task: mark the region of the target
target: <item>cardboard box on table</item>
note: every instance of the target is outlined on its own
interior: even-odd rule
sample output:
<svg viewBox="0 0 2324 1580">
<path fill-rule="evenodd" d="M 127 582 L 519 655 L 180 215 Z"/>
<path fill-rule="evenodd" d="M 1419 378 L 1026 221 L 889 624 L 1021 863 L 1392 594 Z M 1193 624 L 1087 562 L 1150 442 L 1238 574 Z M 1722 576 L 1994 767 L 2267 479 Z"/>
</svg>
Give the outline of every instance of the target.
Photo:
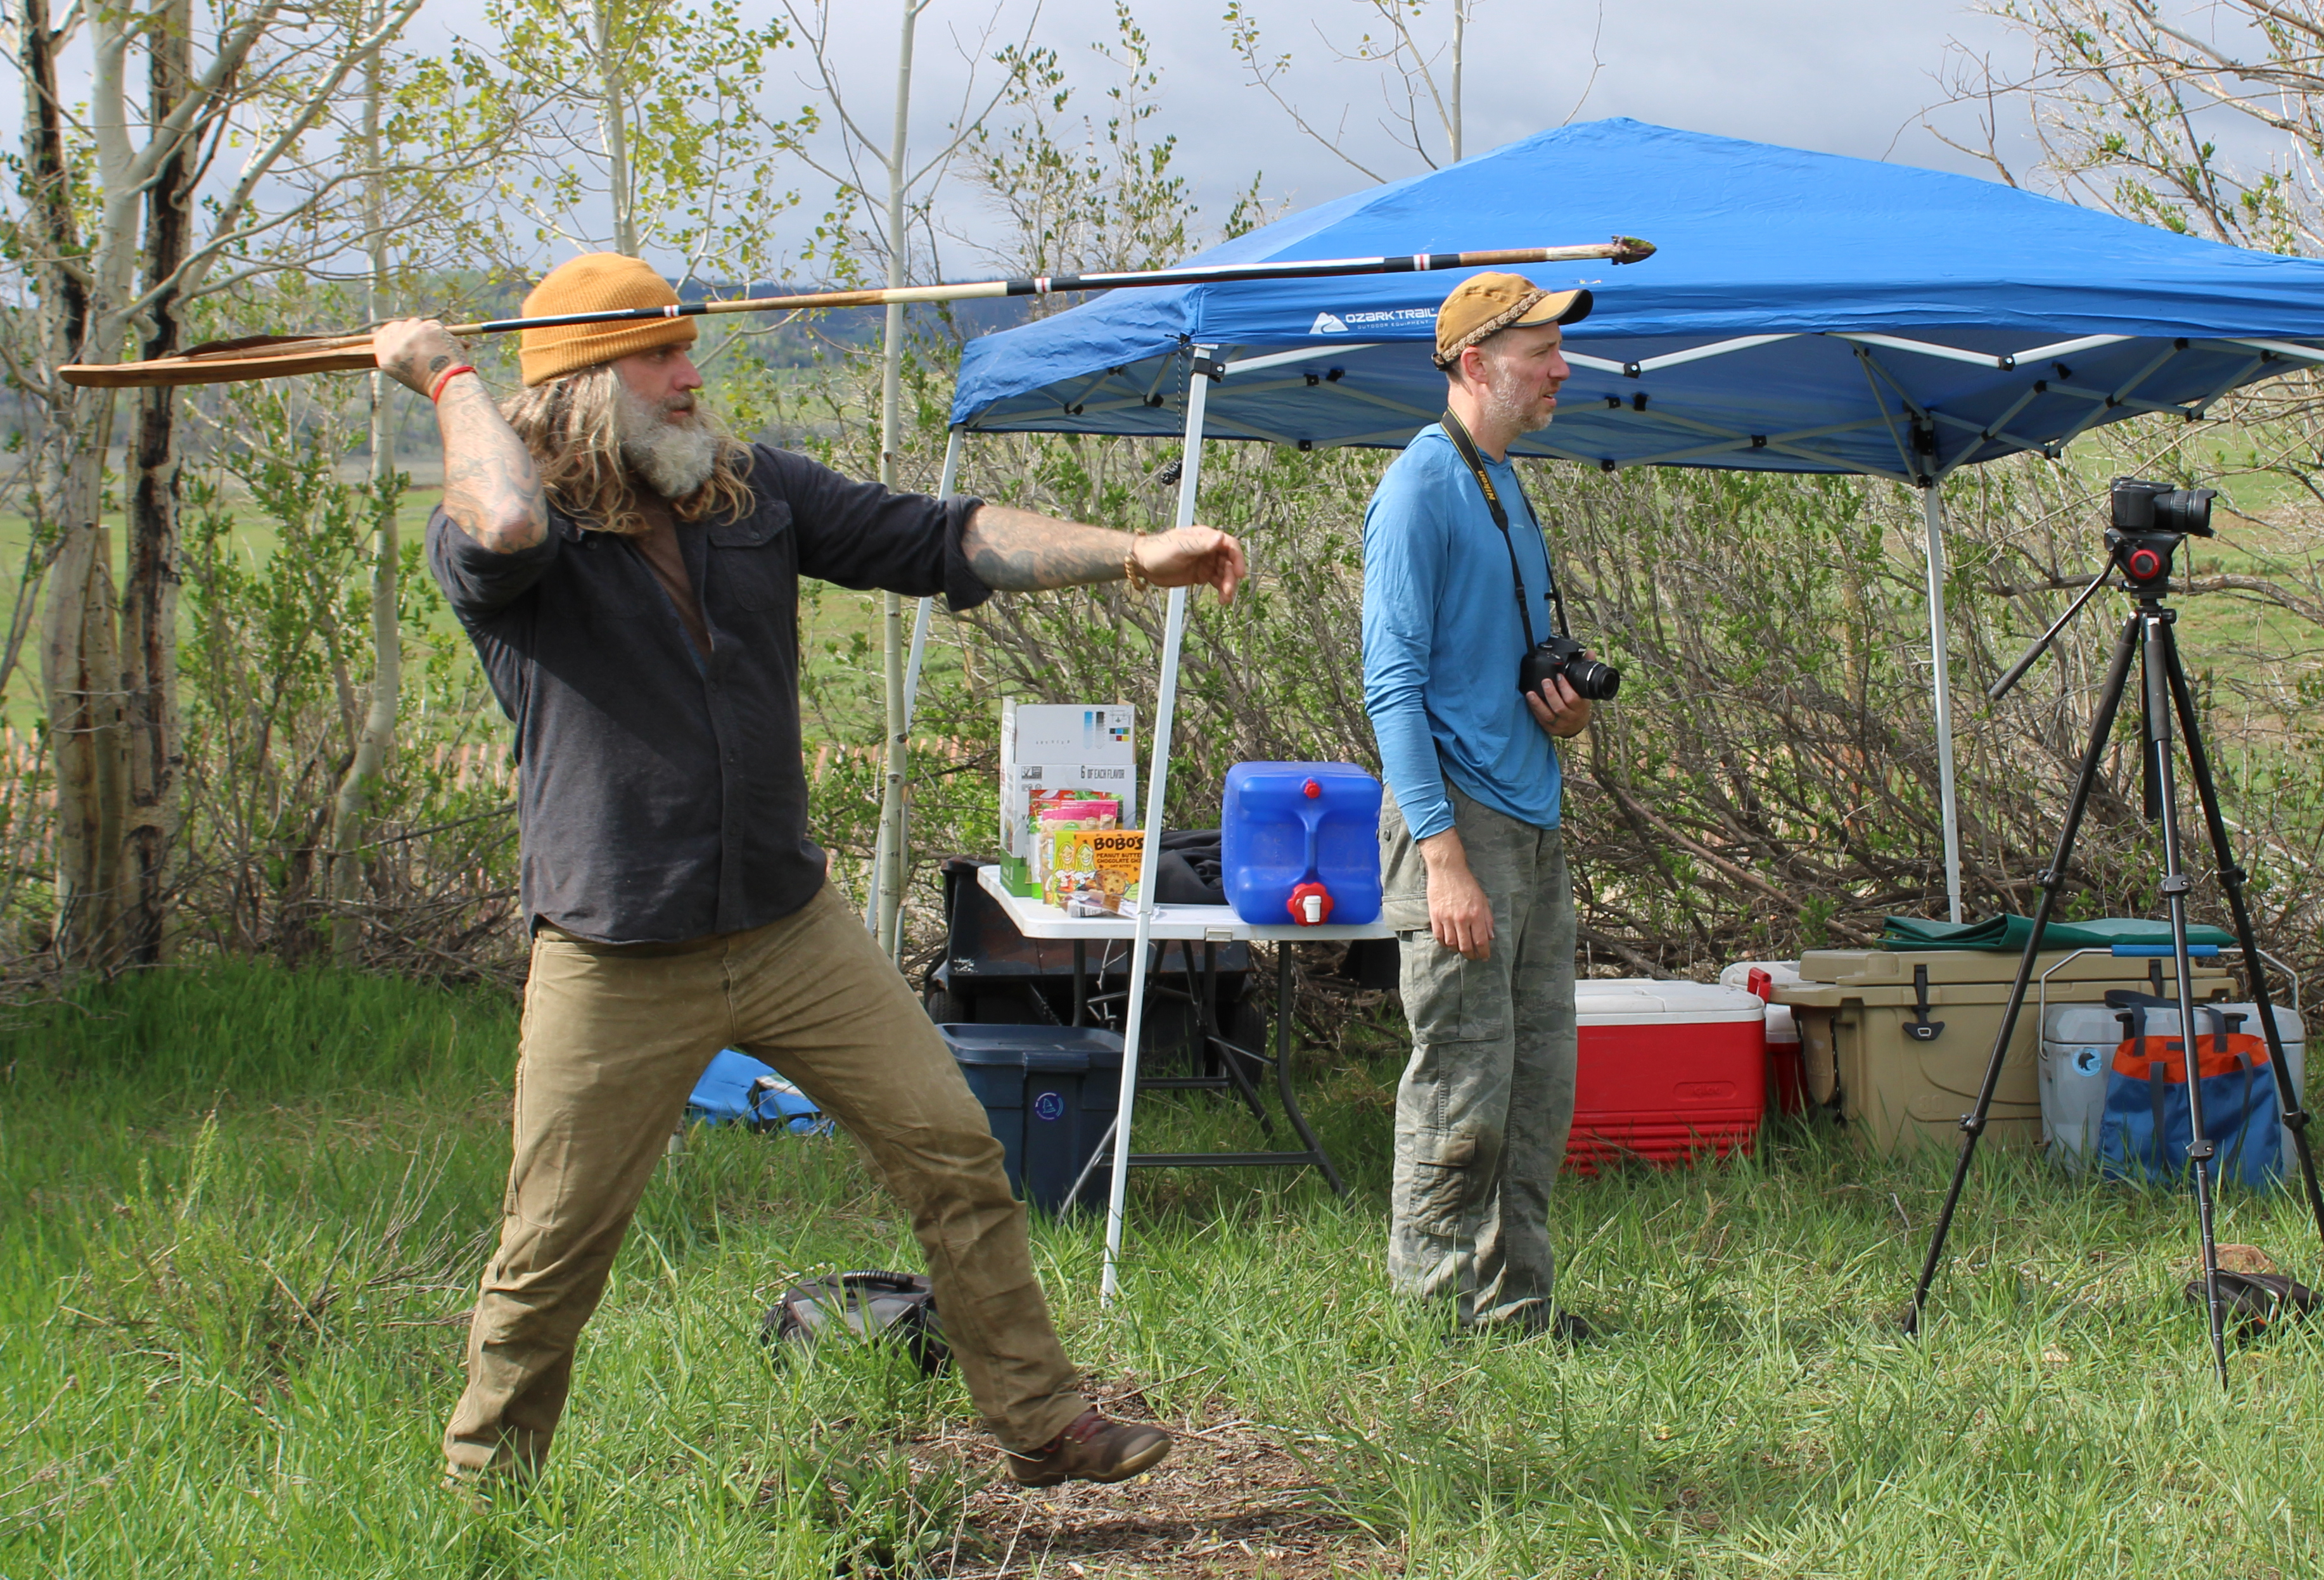
<svg viewBox="0 0 2324 1580">
<path fill-rule="evenodd" d="M 1031 795 L 1039 790 L 1075 790 L 1120 799 L 1120 827 L 1139 826 L 1134 707 L 1123 704 L 1038 704 L 1003 699 L 1001 739 L 1001 830 L 1004 877 L 1019 895 L 1038 892 L 1028 867 L 1038 831 L 1028 815 Z"/>
<path fill-rule="evenodd" d="M 1837 1093 L 1843 1116 L 1862 1123 L 1883 1152 L 1924 1144 L 1956 1146 L 1960 1117 L 1971 1109 L 1987 1064 L 2020 957 L 2016 953 L 1972 951 L 1808 951 L 1799 962 L 1801 981 L 1776 985 L 1775 1002 L 1792 1006 L 1799 1029 L 1806 1093 L 1812 1104 L 1830 1105 Z M 2042 976 L 2075 951 L 2043 952 L 2003 1066 L 1984 1140 L 2007 1147 L 2036 1148 L 2043 1140 L 2038 1068 Z M 2153 991 L 2146 960 L 2086 952 L 2047 977 L 2048 1004 L 2099 1004 L 2109 988 Z M 2194 991 L 2199 1003 L 2228 997 L 2234 981 L 2217 960 L 2194 960 Z M 1908 1027 L 1940 1023 L 1943 1029 L 1926 1040 L 1911 1035 Z"/>
</svg>

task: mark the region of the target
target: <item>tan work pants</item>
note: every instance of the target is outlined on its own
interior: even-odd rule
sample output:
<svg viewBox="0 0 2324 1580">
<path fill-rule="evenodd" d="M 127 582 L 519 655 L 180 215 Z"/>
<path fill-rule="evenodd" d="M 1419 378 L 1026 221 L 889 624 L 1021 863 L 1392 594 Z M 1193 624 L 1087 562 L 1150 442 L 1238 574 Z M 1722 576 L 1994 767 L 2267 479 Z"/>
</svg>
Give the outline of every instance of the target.
<svg viewBox="0 0 2324 1580">
<path fill-rule="evenodd" d="M 469 1337 L 466 1388 L 445 1433 L 453 1472 L 535 1471 L 545 1458 L 569 1390 L 576 1338 L 598 1302 L 621 1241 L 686 1098 L 712 1055 L 729 1045 L 771 1063 L 861 1142 L 877 1176 L 908 1211 L 926 1256 L 945 1330 L 975 1405 L 1005 1447 L 1026 1451 L 1047 1444 L 1085 1409 L 1032 1271 L 1024 1207 L 1012 1198 L 987 1119 L 922 1008 L 848 909 L 828 887 L 798 913 L 757 930 L 672 944 L 608 946 L 546 929 L 535 937 L 524 1003 L 513 1116 L 514 1152 L 498 1250 L 485 1272 Z"/>
</svg>

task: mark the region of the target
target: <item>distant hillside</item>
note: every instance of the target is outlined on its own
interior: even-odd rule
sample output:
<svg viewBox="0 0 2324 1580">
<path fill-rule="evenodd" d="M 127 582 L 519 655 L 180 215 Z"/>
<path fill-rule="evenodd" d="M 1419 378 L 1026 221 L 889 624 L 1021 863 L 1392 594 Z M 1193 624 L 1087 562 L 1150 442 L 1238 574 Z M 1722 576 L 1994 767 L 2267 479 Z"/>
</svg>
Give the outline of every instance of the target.
<svg viewBox="0 0 2324 1580">
<path fill-rule="evenodd" d="M 834 348 L 850 350 L 877 345 L 883 332 L 884 308 L 868 308 L 825 310 L 782 326 L 760 342 L 760 354 L 770 366 L 802 367 Z M 940 306 L 917 305 L 907 308 L 907 329 L 915 335 L 967 340 L 1019 326 L 1033 318 L 1034 299 L 1028 298 L 987 299 Z M 754 298 L 810 293 L 824 287 L 772 282 L 754 282 L 743 289 L 696 282 L 681 288 L 681 299 L 690 303 L 712 299 Z"/>
</svg>

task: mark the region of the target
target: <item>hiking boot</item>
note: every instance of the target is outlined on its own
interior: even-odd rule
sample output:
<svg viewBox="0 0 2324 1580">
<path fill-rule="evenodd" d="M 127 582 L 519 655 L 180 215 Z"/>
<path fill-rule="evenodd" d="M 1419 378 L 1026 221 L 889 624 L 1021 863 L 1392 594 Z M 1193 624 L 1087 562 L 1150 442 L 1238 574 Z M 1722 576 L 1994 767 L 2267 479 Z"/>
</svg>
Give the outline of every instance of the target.
<svg viewBox="0 0 2324 1580">
<path fill-rule="evenodd" d="M 1106 1484 L 1126 1480 L 1157 1465 L 1171 1450 L 1170 1434 L 1151 1424 L 1112 1421 L 1092 1406 L 1046 1447 L 1030 1454 L 1005 1453 L 1008 1474 L 1019 1486 L 1052 1487 L 1074 1479 Z"/>
<path fill-rule="evenodd" d="M 1560 1345 L 1575 1346 L 1595 1343 L 1600 1337 L 1594 1326 L 1577 1313 L 1536 1302 L 1497 1320 L 1456 1328 L 1444 1339 L 1448 1346 L 1473 1339 L 1510 1338 L 1520 1342 L 1545 1337 Z"/>
<path fill-rule="evenodd" d="M 1529 1337 L 1546 1336 L 1556 1343 L 1571 1346 L 1577 1346 L 1596 1342 L 1600 1336 L 1593 1326 L 1577 1313 L 1560 1309 L 1536 1318 L 1530 1311 L 1518 1320 Z"/>
</svg>

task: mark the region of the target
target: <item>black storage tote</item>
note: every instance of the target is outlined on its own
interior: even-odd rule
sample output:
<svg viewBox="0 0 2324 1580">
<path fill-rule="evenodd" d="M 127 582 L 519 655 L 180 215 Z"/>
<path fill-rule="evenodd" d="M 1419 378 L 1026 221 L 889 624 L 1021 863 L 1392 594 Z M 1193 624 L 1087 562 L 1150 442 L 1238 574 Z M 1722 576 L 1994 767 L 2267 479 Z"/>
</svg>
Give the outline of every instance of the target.
<svg viewBox="0 0 2324 1580">
<path fill-rule="evenodd" d="M 1030 1024 L 946 1024 L 938 1026 L 1004 1150 L 1009 1180 L 1028 1203 L 1053 1213 L 1062 1210 L 1068 1192 L 1105 1135 L 1117 1107 L 1123 1045 L 1120 1035 L 1100 1029 Z M 1107 1171 L 1095 1170 L 1077 1205 L 1087 1206 L 1103 1190 Z"/>
</svg>

